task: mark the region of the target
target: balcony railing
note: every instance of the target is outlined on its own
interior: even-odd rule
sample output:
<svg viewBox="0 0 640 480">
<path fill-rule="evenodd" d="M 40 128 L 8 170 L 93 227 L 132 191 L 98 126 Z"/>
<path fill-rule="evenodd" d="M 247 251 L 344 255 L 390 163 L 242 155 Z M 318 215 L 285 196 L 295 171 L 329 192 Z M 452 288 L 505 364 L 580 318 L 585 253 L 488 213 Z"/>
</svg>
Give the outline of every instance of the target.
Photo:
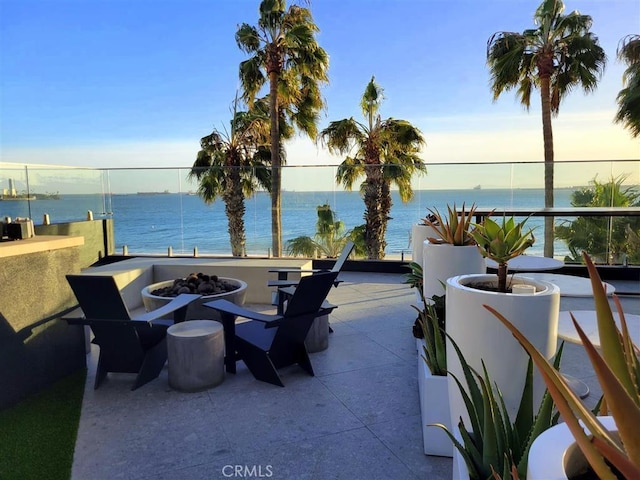
<svg viewBox="0 0 640 480">
<path fill-rule="evenodd" d="M 229 255 L 231 251 L 224 205 L 221 199 L 207 206 L 197 194 L 197 182 L 188 178 L 189 168 L 104 169 L 26 166 L 0 163 L 0 217 L 31 217 L 36 224 L 43 222 L 46 214 L 52 223 L 85 219 L 89 210 L 96 219 L 102 216 L 114 218 L 116 246 L 119 251 L 126 247 L 129 254 L 166 254 L 170 246 L 174 254 L 192 254 L 195 248 L 202 255 Z M 410 227 L 428 214 L 427 208 L 445 209 L 447 204 L 475 203 L 482 209 L 540 209 L 544 207 L 544 164 L 540 162 L 506 163 L 428 164 L 428 174 L 411 179 L 415 197 L 408 203 L 401 202 L 397 191 L 392 192 L 393 205 L 386 234 L 386 258 L 399 258 L 411 250 Z M 358 189 L 360 180 L 354 185 L 354 191 L 346 191 L 335 182 L 336 166 L 283 167 L 282 218 L 283 245 L 286 253 L 286 241 L 301 235 L 313 236 L 317 219 L 316 207 L 328 203 L 348 230 L 363 223 L 364 205 Z M 555 207 L 570 208 L 573 192 L 589 185 L 595 177 L 602 184 L 613 178 L 621 178 L 623 188 L 640 195 L 640 160 L 555 162 Z M 245 226 L 247 239 L 246 254 L 250 256 L 267 256 L 271 245 L 271 207 L 268 193 L 261 191 L 246 199 Z M 634 242 L 640 229 L 640 217 L 636 213 L 613 221 L 604 218 L 605 259 L 614 263 L 640 263 L 626 255 L 611 255 L 622 231 Z M 539 240 L 527 253 L 542 254 L 542 217 L 532 217 L 529 222 Z M 555 239 L 555 257 L 563 258 L 572 253 L 564 240 Z M 576 217 L 563 215 L 555 219 L 556 225 L 569 225 Z M 635 206 L 640 205 L 640 198 L 635 198 Z M 589 252 L 599 256 L 604 252 Z"/>
</svg>

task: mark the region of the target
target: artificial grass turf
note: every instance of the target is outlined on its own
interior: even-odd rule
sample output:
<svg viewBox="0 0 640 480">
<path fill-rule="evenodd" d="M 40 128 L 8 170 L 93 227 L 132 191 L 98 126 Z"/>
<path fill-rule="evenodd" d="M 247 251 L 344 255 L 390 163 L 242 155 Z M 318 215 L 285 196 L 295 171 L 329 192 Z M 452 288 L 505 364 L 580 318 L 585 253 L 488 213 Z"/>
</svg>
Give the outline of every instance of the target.
<svg viewBox="0 0 640 480">
<path fill-rule="evenodd" d="M 31 479 L 68 480 L 71 476 L 71 471 L 86 376 L 85 368 L 60 380 L 47 389 L 22 401 L 9 409 L 0 412 L 0 480 L 16 479 L 24 480 Z"/>
</svg>

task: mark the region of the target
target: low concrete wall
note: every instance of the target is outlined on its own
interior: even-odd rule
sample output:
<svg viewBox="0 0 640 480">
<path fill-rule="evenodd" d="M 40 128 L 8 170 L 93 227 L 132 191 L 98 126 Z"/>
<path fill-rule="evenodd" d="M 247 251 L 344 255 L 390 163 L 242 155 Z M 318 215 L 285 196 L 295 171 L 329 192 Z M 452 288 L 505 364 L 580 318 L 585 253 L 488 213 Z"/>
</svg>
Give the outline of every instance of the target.
<svg viewBox="0 0 640 480">
<path fill-rule="evenodd" d="M 281 259 L 221 258 L 148 258 L 138 257 L 119 262 L 98 266 L 84 271 L 84 273 L 110 275 L 114 276 L 123 296 L 124 301 L 132 311 L 141 306 L 141 290 L 147 285 L 158 282 L 187 276 L 190 273 L 202 272 L 207 274 L 240 279 L 247 283 L 246 303 L 271 304 L 271 294 L 274 289 L 267 286 L 268 280 L 277 278 L 277 274 L 268 271 L 278 268 L 294 268 L 304 270 L 311 269 L 311 261 L 304 259 Z M 289 278 L 299 281 L 300 273 L 289 273 Z"/>
<path fill-rule="evenodd" d="M 48 225 L 36 225 L 34 228 L 36 235 L 48 235 L 79 236 L 84 237 L 85 242 L 80 252 L 80 263 L 84 266 L 89 266 L 101 260 L 110 255 L 114 254 L 115 245 L 114 234 L 113 219 L 102 219 L 100 220 L 82 221 L 52 224 Z"/>
</svg>

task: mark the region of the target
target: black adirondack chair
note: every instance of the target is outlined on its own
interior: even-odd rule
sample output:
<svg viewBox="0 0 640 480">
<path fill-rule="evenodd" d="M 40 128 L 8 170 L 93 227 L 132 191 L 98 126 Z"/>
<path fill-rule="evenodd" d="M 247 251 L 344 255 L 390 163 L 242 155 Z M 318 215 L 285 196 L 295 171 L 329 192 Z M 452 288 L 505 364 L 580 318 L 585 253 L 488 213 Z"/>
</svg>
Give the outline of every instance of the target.
<svg viewBox="0 0 640 480">
<path fill-rule="evenodd" d="M 288 279 L 288 273 L 310 273 L 314 274 L 327 271 L 339 273 L 354 248 L 354 244 L 352 241 L 348 241 L 345 245 L 340 255 L 330 270 L 315 269 L 307 270 L 288 268 L 282 268 L 269 270 L 270 273 L 278 273 L 278 280 L 268 280 L 268 287 L 276 287 L 281 290 L 284 287 L 296 286 L 299 281 Z M 277 291 L 272 303 L 278 306 L 278 312 L 282 314 L 283 304 L 287 299 L 287 295 L 281 295 L 279 291 Z M 334 282 L 334 286 L 338 286 L 341 281 L 336 279 Z"/>
<path fill-rule="evenodd" d="M 227 355 L 225 361 L 229 372 L 235 373 L 235 362 L 242 359 L 256 379 L 279 386 L 284 386 L 277 370 L 286 366 L 297 364 L 313 377 L 314 373 L 304 342 L 312 323 L 317 316 L 327 313 L 337 307 L 325 303 L 326 297 L 339 272 L 321 272 L 302 278 L 295 289 L 291 288 L 289 300 L 283 313 L 274 315 L 264 314 L 243 308 L 225 300 L 216 300 L 203 304 L 220 312 L 224 323 Z M 244 317 L 250 321 L 235 324 L 236 317 Z"/>
<path fill-rule="evenodd" d="M 94 275 L 66 275 L 67 279 L 78 301 L 84 315 L 84 318 L 66 318 L 68 324 L 89 325 L 94 335 L 93 343 L 98 345 L 100 349 L 94 388 L 97 389 L 109 372 L 137 373 L 132 391 L 158 377 L 167 359 L 166 329 L 175 322 L 184 321 L 188 304 L 200 295 L 182 294 L 164 306 L 151 312 L 132 318 L 123 300 L 114 278 L 110 276 Z M 160 320 L 161 316 L 174 312 L 174 320 Z"/>
</svg>

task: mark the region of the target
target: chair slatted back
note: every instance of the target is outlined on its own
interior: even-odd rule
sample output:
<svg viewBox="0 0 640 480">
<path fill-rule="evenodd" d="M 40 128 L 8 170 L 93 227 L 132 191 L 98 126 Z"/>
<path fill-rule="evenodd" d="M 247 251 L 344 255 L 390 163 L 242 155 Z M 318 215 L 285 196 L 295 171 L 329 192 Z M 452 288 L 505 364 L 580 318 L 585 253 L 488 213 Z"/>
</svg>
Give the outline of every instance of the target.
<svg viewBox="0 0 640 480">
<path fill-rule="evenodd" d="M 284 315 L 286 317 L 293 317 L 309 313 L 314 314 L 319 311 L 331 288 L 339 272 L 330 271 L 317 273 L 308 276 L 302 277 L 293 295 L 289 300 Z"/>
<path fill-rule="evenodd" d="M 131 318 L 128 310 L 123 300 L 114 278 L 112 276 L 92 275 L 67 275 L 66 277 L 87 319 L 128 321 Z"/>
<path fill-rule="evenodd" d="M 348 241 L 334 265 L 331 270 L 333 272 L 340 272 L 343 266 L 350 255 L 355 246 L 352 241 Z"/>
</svg>

